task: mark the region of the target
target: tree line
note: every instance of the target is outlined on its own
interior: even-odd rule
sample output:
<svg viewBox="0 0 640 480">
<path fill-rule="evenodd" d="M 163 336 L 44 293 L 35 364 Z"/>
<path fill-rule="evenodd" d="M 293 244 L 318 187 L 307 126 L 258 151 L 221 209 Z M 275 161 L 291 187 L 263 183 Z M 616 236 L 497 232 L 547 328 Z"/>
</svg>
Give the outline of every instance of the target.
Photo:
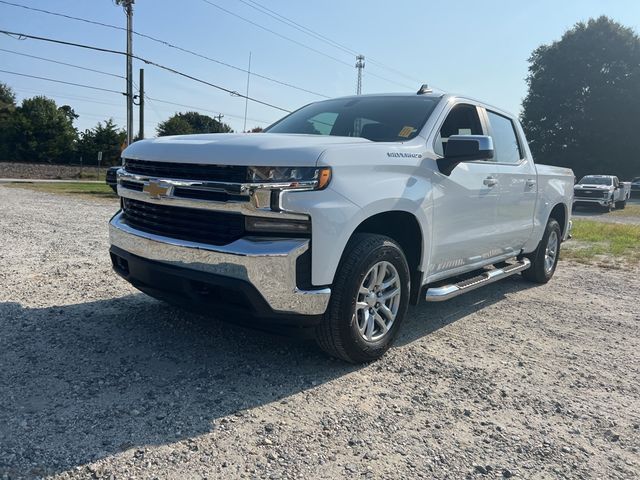
<svg viewBox="0 0 640 480">
<path fill-rule="evenodd" d="M 0 82 L 0 162 L 7 161 L 38 163 L 78 163 L 82 160 L 86 164 L 97 164 L 98 152 L 102 152 L 102 164 L 106 166 L 119 164 L 121 152 L 126 145 L 126 132 L 110 119 L 98 123 L 95 127 L 79 132 L 74 123 L 78 116 L 69 105 L 58 106 L 55 101 L 44 96 L 27 97 L 18 105 L 16 101 L 16 95 L 10 86 Z M 158 124 L 157 132 L 159 136 L 199 133 L 220 133 L 233 132 L 230 126 L 211 117 L 195 112 L 186 112 L 173 114 L 169 119 Z M 261 130 L 258 126 L 251 131 Z"/>
<path fill-rule="evenodd" d="M 633 30 L 603 16 L 578 23 L 564 34 L 560 40 L 537 48 L 529 59 L 528 92 L 522 104 L 521 120 L 536 162 L 572 168 L 577 177 L 592 173 L 613 174 L 625 179 L 640 175 L 640 134 L 636 131 L 640 123 L 640 38 Z M 109 119 L 83 132 L 78 132 L 73 124 L 77 116 L 71 107 L 65 105 L 58 107 L 54 101 L 42 96 L 25 99 L 18 107 L 12 89 L 0 82 L 0 161 L 54 162 L 67 163 L 83 156 L 86 162 L 95 159 L 98 151 L 103 151 L 104 164 L 117 164 L 126 133 Z M 177 113 L 157 126 L 158 136 L 199 133 L 232 132 L 230 126 L 206 115 L 194 112 Z M 258 127 L 250 131 L 261 131 Z"/>
</svg>

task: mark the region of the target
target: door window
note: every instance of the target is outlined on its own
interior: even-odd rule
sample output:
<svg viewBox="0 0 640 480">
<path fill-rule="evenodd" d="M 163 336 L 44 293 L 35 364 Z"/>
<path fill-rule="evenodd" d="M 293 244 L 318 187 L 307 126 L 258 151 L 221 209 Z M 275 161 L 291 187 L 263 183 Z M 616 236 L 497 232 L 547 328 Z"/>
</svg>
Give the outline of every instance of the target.
<svg viewBox="0 0 640 480">
<path fill-rule="evenodd" d="M 446 145 L 449 137 L 453 135 L 483 135 L 482 124 L 481 124 L 477 109 L 474 105 L 464 104 L 458 104 L 452 108 L 438 133 L 434 147 L 435 152 L 443 157 L 446 151 Z"/>
<path fill-rule="evenodd" d="M 494 160 L 501 163 L 510 163 L 514 164 L 519 162 L 523 158 L 513 121 L 506 117 L 490 111 L 487 112 L 490 124 L 494 147 Z"/>
</svg>

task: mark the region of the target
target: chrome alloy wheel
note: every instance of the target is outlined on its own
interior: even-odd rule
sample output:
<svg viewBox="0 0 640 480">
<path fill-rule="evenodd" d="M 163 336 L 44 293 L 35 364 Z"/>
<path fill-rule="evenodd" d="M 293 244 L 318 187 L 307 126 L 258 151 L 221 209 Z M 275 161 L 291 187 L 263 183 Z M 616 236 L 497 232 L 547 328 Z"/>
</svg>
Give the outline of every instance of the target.
<svg viewBox="0 0 640 480">
<path fill-rule="evenodd" d="M 545 256 L 544 265 L 545 273 L 549 274 L 553 270 L 556 260 L 558 254 L 559 246 L 559 239 L 558 235 L 556 231 L 552 231 L 549 236 L 545 252 Z"/>
<path fill-rule="evenodd" d="M 389 332 L 396 318 L 401 300 L 401 288 L 400 277 L 395 267 L 387 261 L 381 261 L 372 266 L 364 278 L 358 292 L 355 307 L 354 318 L 360 334 L 365 341 L 373 342 L 381 339 Z"/>
</svg>

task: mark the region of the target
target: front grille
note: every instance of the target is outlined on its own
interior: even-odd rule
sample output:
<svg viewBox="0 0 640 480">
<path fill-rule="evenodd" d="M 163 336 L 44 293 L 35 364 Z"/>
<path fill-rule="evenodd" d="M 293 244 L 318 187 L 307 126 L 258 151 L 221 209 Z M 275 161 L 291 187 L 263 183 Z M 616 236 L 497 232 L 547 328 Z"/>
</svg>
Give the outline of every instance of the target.
<svg viewBox="0 0 640 480">
<path fill-rule="evenodd" d="M 136 229 L 150 233 L 177 239 L 216 245 L 224 245 L 232 242 L 244 236 L 244 216 L 240 214 L 187 208 L 152 204 L 123 197 L 123 217 L 124 223 Z"/>
<path fill-rule="evenodd" d="M 129 173 L 151 177 L 155 177 L 177 179 L 242 183 L 247 181 L 247 174 L 248 170 L 246 166 L 208 165 L 202 164 L 176 163 L 167 162 L 145 161 L 129 159 L 125 159 L 124 169 Z"/>
<path fill-rule="evenodd" d="M 601 190 L 575 190 L 574 195 L 574 197 L 591 198 L 603 198 L 607 192 L 605 192 Z"/>
</svg>

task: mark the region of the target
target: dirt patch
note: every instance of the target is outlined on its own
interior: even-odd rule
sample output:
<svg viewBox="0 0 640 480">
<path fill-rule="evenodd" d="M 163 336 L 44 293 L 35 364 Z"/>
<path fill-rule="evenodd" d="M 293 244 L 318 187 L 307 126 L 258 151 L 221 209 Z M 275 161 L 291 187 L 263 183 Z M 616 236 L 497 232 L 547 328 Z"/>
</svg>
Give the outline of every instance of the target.
<svg viewBox="0 0 640 480">
<path fill-rule="evenodd" d="M 104 180 L 106 170 L 104 166 L 99 170 L 94 166 L 64 165 L 42 164 L 0 162 L 0 178 L 29 179 L 83 179 Z"/>
<path fill-rule="evenodd" d="M 545 286 L 533 286 L 516 276 L 442 304 L 411 308 L 397 345 L 380 361 L 356 368 L 327 358 L 310 342 L 273 336 L 183 312 L 140 294 L 111 272 L 108 255 L 107 221 L 117 208 L 115 204 L 0 187 L 0 373 L 0 473 L 13 478 L 287 478 L 636 478 L 640 477 L 640 305 L 634 292 L 640 291 L 640 271 L 610 270 L 561 262 L 555 278 Z"/>
</svg>

